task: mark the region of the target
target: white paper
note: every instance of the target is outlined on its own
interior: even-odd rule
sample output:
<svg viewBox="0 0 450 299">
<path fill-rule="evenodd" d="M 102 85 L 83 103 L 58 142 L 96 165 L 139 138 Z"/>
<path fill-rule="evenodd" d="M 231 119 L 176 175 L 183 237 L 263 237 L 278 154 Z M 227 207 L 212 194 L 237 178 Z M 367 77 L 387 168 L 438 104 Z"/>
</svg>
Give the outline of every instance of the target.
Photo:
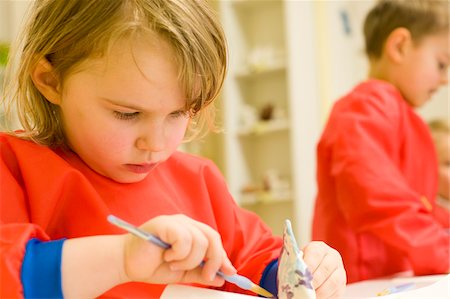
<svg viewBox="0 0 450 299">
<path fill-rule="evenodd" d="M 160 298 L 161 299 L 215 299 L 254 299 L 259 297 L 253 296 L 235 293 L 221 291 L 184 285 L 177 285 L 168 285 L 165 289 Z"/>
<path fill-rule="evenodd" d="M 419 298 L 450 299 L 450 275 L 432 275 L 428 276 L 424 276 L 405 278 L 400 278 L 384 279 L 364 281 L 348 285 L 343 298 L 356 298 L 360 299 L 364 298 L 369 299 L 394 299 Z M 377 294 L 388 288 L 410 282 L 414 282 L 414 288 L 410 290 L 383 296 L 377 296 Z"/>
</svg>

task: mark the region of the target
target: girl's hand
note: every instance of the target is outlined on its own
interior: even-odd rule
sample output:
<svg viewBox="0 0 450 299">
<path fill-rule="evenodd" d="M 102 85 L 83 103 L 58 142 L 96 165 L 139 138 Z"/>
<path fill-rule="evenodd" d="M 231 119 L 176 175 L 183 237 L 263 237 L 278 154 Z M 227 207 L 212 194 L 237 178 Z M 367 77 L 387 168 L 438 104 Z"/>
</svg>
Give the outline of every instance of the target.
<svg viewBox="0 0 450 299">
<path fill-rule="evenodd" d="M 317 297 L 322 299 L 329 298 L 341 298 L 345 290 L 346 282 L 346 274 L 341 257 L 339 252 L 322 242 L 313 241 L 304 248 L 304 259 L 313 275 L 313 279 L 312 283 L 315 289 Z"/>
<path fill-rule="evenodd" d="M 137 281 L 157 284 L 180 283 L 198 283 L 221 287 L 225 280 L 215 274 L 220 270 L 225 274 L 230 275 L 235 274 L 236 270 L 229 260 L 223 248 L 220 236 L 216 231 L 207 225 L 194 220 L 184 215 L 172 215 L 170 216 L 158 216 L 143 224 L 140 228 L 158 237 L 165 242 L 171 244 L 171 248 L 163 249 L 152 243 L 141 239 L 131 234 L 124 235 L 124 269 L 125 281 Z M 202 261 L 206 262 L 203 267 L 199 266 Z"/>
</svg>

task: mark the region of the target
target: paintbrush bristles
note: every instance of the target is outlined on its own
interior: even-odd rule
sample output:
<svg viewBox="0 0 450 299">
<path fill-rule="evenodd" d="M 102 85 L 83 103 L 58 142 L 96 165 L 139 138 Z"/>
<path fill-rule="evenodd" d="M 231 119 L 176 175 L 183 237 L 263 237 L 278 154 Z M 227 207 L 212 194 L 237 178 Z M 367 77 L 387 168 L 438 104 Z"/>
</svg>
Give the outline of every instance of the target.
<svg viewBox="0 0 450 299">
<path fill-rule="evenodd" d="M 272 294 L 263 288 L 253 283 L 251 288 L 251 292 L 252 291 L 260 295 L 265 297 L 270 298 L 275 297 Z"/>
</svg>

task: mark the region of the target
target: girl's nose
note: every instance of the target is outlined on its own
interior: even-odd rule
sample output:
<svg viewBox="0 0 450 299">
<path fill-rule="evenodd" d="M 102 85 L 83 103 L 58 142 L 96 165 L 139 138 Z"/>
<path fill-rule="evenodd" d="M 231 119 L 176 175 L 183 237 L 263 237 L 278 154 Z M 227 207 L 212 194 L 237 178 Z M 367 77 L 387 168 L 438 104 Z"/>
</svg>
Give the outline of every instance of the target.
<svg viewBox="0 0 450 299">
<path fill-rule="evenodd" d="M 136 141 L 136 148 L 140 150 L 148 151 L 153 152 L 162 152 L 165 148 L 165 135 L 164 130 L 162 126 L 153 126 L 144 131 L 144 133 L 139 136 Z"/>
</svg>

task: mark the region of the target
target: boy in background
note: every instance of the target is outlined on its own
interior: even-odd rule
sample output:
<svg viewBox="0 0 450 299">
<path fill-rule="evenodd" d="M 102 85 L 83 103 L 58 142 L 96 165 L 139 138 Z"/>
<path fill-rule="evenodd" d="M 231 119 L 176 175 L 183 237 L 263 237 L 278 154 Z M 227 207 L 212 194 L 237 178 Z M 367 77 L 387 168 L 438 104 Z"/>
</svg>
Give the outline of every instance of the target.
<svg viewBox="0 0 450 299">
<path fill-rule="evenodd" d="M 426 123 L 413 111 L 427 102 L 440 86 L 448 83 L 447 71 L 449 60 L 449 1 L 408 0 L 382 1 L 378 2 L 367 15 L 364 26 L 366 53 L 370 61 L 369 78 L 355 87 L 351 92 L 335 103 L 317 149 L 318 175 L 318 189 L 313 222 L 313 239 L 325 241 L 341 253 L 350 283 L 405 272 L 417 275 L 448 273 L 450 267 L 449 244 L 449 213 L 435 204 L 438 188 L 437 158 L 430 133 Z"/>
</svg>

